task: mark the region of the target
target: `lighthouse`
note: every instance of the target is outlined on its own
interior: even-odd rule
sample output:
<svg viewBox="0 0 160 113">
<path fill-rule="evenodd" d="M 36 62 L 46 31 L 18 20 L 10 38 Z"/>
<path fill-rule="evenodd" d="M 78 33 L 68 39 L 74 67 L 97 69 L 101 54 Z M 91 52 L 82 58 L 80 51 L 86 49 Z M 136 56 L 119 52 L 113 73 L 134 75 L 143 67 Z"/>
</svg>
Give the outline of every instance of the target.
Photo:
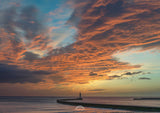
<svg viewBox="0 0 160 113">
<path fill-rule="evenodd" d="M 79 96 L 79 98 L 77 99 L 82 100 L 82 96 L 80 91 Z"/>
</svg>

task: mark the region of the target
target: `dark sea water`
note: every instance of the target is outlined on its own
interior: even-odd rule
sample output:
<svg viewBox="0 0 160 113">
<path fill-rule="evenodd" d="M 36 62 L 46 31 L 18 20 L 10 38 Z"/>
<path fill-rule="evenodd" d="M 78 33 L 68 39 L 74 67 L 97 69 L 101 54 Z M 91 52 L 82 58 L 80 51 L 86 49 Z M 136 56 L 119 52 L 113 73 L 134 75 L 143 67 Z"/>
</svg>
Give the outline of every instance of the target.
<svg viewBox="0 0 160 113">
<path fill-rule="evenodd" d="M 113 112 L 118 112 L 122 110 L 101 109 L 95 108 L 88 108 L 86 107 L 82 109 L 81 110 L 82 106 L 73 106 L 60 104 L 56 102 L 57 99 L 61 99 L 57 97 L 0 97 L 0 113 L 78 113 L 101 113 L 108 112 L 106 113 Z M 96 100 L 98 99 L 94 98 L 92 99 L 96 99 Z M 87 97 L 86 99 L 88 99 Z M 90 97 L 89 99 L 91 99 Z"/>
<path fill-rule="evenodd" d="M 91 108 L 80 106 L 73 106 L 60 104 L 56 102 L 57 99 L 61 99 L 62 98 L 54 97 L 0 97 L 0 113 L 102 113 L 121 112 L 128 112 L 130 111 L 119 110 L 105 109 L 95 108 Z M 135 104 L 140 104 L 144 103 L 143 105 L 154 106 L 152 105 L 159 106 L 160 106 L 160 101 L 150 100 L 150 105 L 148 101 L 141 101 L 143 102 L 139 101 L 133 101 L 132 98 L 117 98 L 93 97 L 87 97 L 89 98 L 84 98 L 83 102 L 98 103 L 103 103 L 122 104 L 127 104 L 127 105 L 131 104 L 131 105 L 135 102 Z"/>
</svg>

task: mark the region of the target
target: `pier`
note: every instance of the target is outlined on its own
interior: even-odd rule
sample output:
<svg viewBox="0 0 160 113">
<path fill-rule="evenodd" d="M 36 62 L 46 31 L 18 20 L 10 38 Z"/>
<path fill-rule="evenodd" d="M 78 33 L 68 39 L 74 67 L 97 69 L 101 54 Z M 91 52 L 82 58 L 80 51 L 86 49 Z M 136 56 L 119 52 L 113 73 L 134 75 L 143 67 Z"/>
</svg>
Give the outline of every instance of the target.
<svg viewBox="0 0 160 113">
<path fill-rule="evenodd" d="M 137 111 L 144 112 L 160 112 L 160 107 L 156 107 L 140 106 L 126 105 L 122 105 L 106 104 L 100 104 L 94 103 L 82 102 L 84 101 L 80 102 L 76 102 L 76 100 L 83 100 L 82 96 L 81 98 L 81 93 L 79 97 L 80 98 L 66 99 L 58 99 L 57 102 L 58 103 L 70 105 L 77 106 L 82 105 L 80 106 L 88 107 L 103 108 L 113 109 L 117 110 L 115 109 L 124 110 L 135 111 L 139 112 Z"/>
</svg>

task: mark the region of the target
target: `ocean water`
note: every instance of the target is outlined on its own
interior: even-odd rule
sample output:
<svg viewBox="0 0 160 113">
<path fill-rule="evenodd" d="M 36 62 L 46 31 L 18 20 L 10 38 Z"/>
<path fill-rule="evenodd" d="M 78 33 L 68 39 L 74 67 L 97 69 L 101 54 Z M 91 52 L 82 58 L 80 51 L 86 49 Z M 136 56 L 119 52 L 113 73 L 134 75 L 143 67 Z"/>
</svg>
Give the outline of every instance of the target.
<svg viewBox="0 0 160 113">
<path fill-rule="evenodd" d="M 160 107 L 160 100 L 134 100 L 134 97 L 87 97 L 89 98 L 84 98 L 82 102 L 88 103 L 87 102 L 93 103 L 106 104 L 120 105 L 124 105 L 137 106 L 153 107 Z M 81 102 L 80 100 L 77 101 Z"/>
<path fill-rule="evenodd" d="M 0 113 L 102 113 L 123 112 L 128 112 L 130 111 L 120 110 L 105 109 L 97 108 L 92 108 L 80 106 L 73 106 L 61 104 L 57 103 L 56 100 L 62 98 L 54 97 L 0 97 Z M 156 106 L 160 107 L 160 100 L 145 100 L 147 101 L 141 100 L 133 100 L 133 98 L 117 98 L 95 97 L 87 97 L 85 98 L 84 98 L 83 102 L 96 103 L 102 103 L 119 104 L 123 104 L 132 105 L 137 104 L 135 105 L 152 106 Z"/>
<path fill-rule="evenodd" d="M 90 108 L 81 106 L 77 106 L 65 105 L 57 103 L 56 100 L 61 98 L 53 97 L 0 97 L 0 113 L 78 113 L 103 113 L 108 112 L 106 113 L 115 112 L 124 112 L 124 110 L 116 110 L 108 109 Z"/>
</svg>

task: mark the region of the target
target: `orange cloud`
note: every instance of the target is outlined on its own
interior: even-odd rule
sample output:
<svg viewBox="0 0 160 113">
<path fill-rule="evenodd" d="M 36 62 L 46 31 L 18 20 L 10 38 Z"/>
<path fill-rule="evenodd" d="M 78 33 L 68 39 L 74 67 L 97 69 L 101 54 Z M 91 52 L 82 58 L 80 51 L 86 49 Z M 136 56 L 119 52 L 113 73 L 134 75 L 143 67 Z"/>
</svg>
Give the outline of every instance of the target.
<svg viewBox="0 0 160 113">
<path fill-rule="evenodd" d="M 41 70 L 50 72 L 51 74 L 45 76 L 46 85 L 48 80 L 50 84 L 65 84 L 69 83 L 74 84 L 84 84 L 90 81 L 94 80 L 98 80 L 115 79 L 108 76 L 108 74 L 112 71 L 139 68 L 142 66 L 140 65 L 132 65 L 125 62 L 121 62 L 111 56 L 116 52 L 124 50 L 135 47 L 140 47 L 144 50 L 156 47 L 158 48 L 160 43 L 159 21 L 160 17 L 160 6 L 158 5 L 159 1 L 155 0 L 143 0 L 146 2 L 135 0 L 134 3 L 129 3 L 123 0 L 109 0 L 101 1 L 103 0 L 83 1 L 83 2 L 76 0 L 69 3 L 72 4 L 74 1 L 74 6 L 75 10 L 67 24 L 71 24 L 75 28 L 77 28 L 76 42 L 65 47 L 52 49 L 51 45 L 54 41 L 47 35 L 56 27 L 52 27 L 47 31 L 45 28 L 40 34 L 38 31 L 36 35 L 29 34 L 30 38 L 26 42 L 22 41 L 16 42 L 16 33 L 9 33 L 2 29 L 0 37 L 1 39 L 1 43 L 0 47 L 4 49 L 0 49 L 0 61 L 8 64 L 9 65 L 17 65 L 20 69 L 35 70 Z M 44 52 L 46 54 L 42 57 L 40 57 L 32 51 L 36 51 L 36 50 Z M 33 58 L 26 58 L 28 54 L 29 57 Z M 35 22 L 30 24 L 37 24 Z M 26 53 L 28 52 L 32 52 L 34 53 Z"/>
</svg>

